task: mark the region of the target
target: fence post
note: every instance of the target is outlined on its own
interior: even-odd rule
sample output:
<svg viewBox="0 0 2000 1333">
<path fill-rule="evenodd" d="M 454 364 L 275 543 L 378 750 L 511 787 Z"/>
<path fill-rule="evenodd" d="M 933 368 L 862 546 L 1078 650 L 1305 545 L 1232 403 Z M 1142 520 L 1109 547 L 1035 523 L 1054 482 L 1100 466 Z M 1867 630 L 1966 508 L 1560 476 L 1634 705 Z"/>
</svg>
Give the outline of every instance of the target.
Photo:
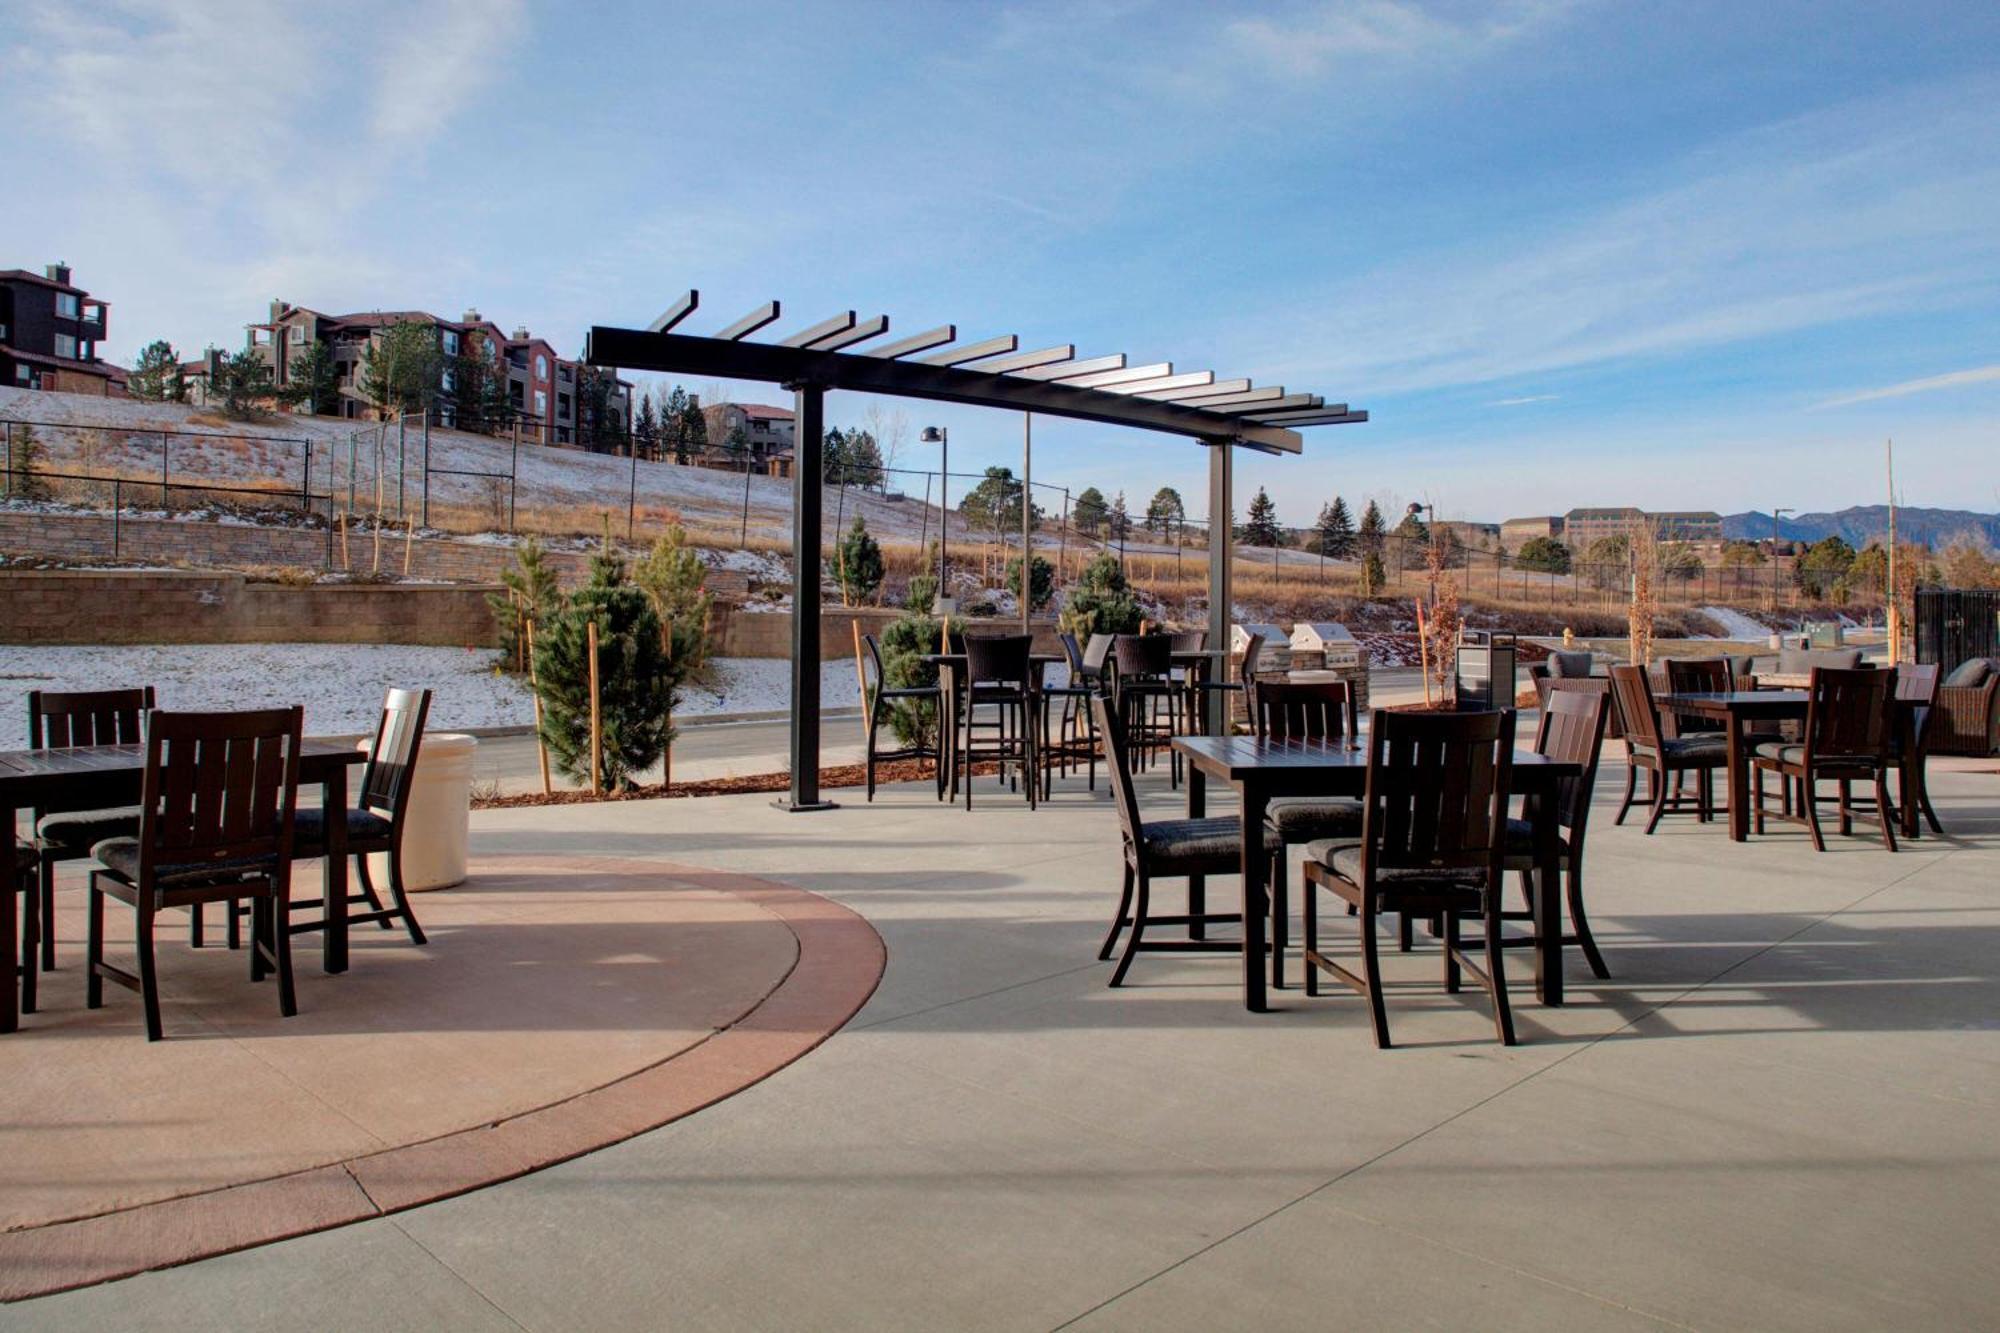
<svg viewBox="0 0 2000 1333">
<path fill-rule="evenodd" d="M 310 492 L 312 461 L 312 441 L 308 438 L 305 442 L 301 494 L 301 513 L 310 513 Z"/>
<path fill-rule="evenodd" d="M 120 557 L 120 538 L 121 484 L 119 480 L 114 478 L 113 526 L 112 530 L 113 542 L 112 556 L 114 560 Z"/>
<path fill-rule="evenodd" d="M 424 414 L 421 449 L 422 483 L 421 521 L 424 526 L 429 527 L 428 513 L 430 472 L 429 457 L 431 426 L 431 410 L 427 408 Z"/>
<path fill-rule="evenodd" d="M 164 430 L 161 434 L 162 466 L 161 495 L 161 505 L 163 510 L 170 509 L 169 492 L 170 478 L 169 459 L 170 437 Z"/>
<path fill-rule="evenodd" d="M 508 525 L 510 535 L 516 530 L 516 510 L 518 494 L 518 462 L 521 439 L 520 417 L 516 415 L 513 421 L 512 434 L 512 452 L 510 464 L 510 487 Z"/>
</svg>

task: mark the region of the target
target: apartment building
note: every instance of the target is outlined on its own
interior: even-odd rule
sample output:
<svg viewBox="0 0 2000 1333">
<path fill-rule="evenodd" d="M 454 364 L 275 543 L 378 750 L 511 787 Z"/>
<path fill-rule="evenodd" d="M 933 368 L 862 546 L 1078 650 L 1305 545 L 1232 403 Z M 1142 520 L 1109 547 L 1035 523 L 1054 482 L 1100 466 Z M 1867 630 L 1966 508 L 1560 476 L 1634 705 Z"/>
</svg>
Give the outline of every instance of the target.
<svg viewBox="0 0 2000 1333">
<path fill-rule="evenodd" d="M 125 372 L 100 360 L 97 350 L 108 330 L 108 303 L 73 284 L 70 266 L 55 262 L 38 275 L 25 270 L 0 271 L 0 382 L 10 386 L 106 396 L 125 393 Z"/>
<path fill-rule="evenodd" d="M 1500 524 L 1499 535 L 1502 548 L 1511 553 L 1516 551 L 1529 540 L 1540 538 L 1563 540 L 1565 533 L 1565 519 L 1560 516 L 1534 516 L 1507 519 Z"/>
<path fill-rule="evenodd" d="M 1567 543 L 1573 551 L 1584 552 L 1596 541 L 1608 537 L 1627 535 L 1649 525 L 1660 541 L 1679 543 L 1720 543 L 1723 537 L 1721 516 L 1715 511 L 1671 511 L 1649 512 L 1633 507 L 1615 508 L 1579 508 L 1570 510 L 1563 520 Z"/>
<path fill-rule="evenodd" d="M 510 409 L 528 437 L 544 443 L 572 444 L 589 425 L 579 391 L 588 367 L 559 355 L 551 344 L 517 325 L 511 334 L 473 308 L 454 321 L 420 310 L 357 312 L 331 315 L 282 301 L 272 301 L 268 320 L 248 327 L 248 346 L 272 367 L 274 382 L 281 388 L 292 382 L 294 364 L 316 343 L 326 345 L 336 368 L 340 416 L 356 418 L 372 415 L 374 409 L 363 386 L 366 355 L 396 324 L 417 323 L 433 331 L 443 358 L 436 408 L 440 425 L 459 425 L 458 357 L 482 354 L 506 388 Z M 613 377 L 605 408 L 629 435 L 634 401 L 633 384 Z"/>
<path fill-rule="evenodd" d="M 702 406 L 707 436 L 707 450 L 700 462 L 705 467 L 742 468 L 744 459 L 728 447 L 731 436 L 740 430 L 748 448 L 752 470 L 775 476 L 790 476 L 795 446 L 795 423 L 793 410 L 770 405 L 727 402 Z"/>
</svg>

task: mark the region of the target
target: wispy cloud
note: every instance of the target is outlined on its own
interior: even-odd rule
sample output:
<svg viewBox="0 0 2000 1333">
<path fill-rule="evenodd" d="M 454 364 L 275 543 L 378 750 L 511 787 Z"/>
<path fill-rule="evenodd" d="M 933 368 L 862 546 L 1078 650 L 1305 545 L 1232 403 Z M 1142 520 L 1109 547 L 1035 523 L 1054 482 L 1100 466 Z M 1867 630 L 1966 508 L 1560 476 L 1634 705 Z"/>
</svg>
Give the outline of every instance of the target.
<svg viewBox="0 0 2000 1333">
<path fill-rule="evenodd" d="M 1541 25 L 1559 19 L 1576 6 L 1571 0 L 1512 0 L 1468 20 L 1449 17 L 1439 7 L 1405 0 L 1345 0 L 1320 4 L 1301 17 L 1284 19 L 1254 17 L 1229 23 L 1225 36 L 1237 51 L 1280 75 L 1313 78 L 1350 59 L 1416 58 L 1434 62 L 1442 58 L 1463 58 L 1516 38 Z"/>
<path fill-rule="evenodd" d="M 1547 394 L 1505 398 L 1493 401 L 1486 405 L 1494 407 L 1513 407 L 1557 400 L 1561 395 Z"/>
<path fill-rule="evenodd" d="M 1906 381 L 1891 385 L 1838 397 L 1816 404 L 1815 409 L 1826 409 L 1986 383 L 2000 382 L 2000 364 L 1996 364 Z"/>
</svg>

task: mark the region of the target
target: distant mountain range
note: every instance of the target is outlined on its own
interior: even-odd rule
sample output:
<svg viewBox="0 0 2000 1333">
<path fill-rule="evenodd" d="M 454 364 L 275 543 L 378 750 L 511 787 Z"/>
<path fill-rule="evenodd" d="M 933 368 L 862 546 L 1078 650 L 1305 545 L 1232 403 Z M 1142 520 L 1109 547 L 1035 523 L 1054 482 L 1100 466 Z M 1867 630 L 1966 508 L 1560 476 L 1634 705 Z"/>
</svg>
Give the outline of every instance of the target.
<svg viewBox="0 0 2000 1333">
<path fill-rule="evenodd" d="M 1898 539 L 1924 543 L 1941 548 L 1953 539 L 1971 533 L 1979 534 L 1989 546 L 2000 546 L 2000 514 L 1949 509 L 1899 506 L 1896 513 Z M 1777 530 L 1782 539 L 1811 542 L 1836 534 L 1856 548 L 1885 535 L 1888 528 L 1888 509 L 1886 505 L 1853 506 L 1837 512 L 1789 515 L 1781 518 Z M 1723 534 L 1730 539 L 1769 539 L 1774 533 L 1770 514 L 1753 511 L 1723 516 Z"/>
</svg>

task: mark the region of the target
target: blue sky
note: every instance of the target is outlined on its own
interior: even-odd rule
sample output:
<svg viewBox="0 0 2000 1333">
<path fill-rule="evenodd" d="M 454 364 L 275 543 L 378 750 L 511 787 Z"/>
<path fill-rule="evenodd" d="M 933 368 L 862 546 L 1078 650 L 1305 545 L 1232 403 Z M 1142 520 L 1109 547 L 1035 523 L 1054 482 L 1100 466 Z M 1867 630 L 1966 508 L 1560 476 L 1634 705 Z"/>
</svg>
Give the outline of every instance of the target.
<svg viewBox="0 0 2000 1333">
<path fill-rule="evenodd" d="M 1302 459 L 1245 459 L 1240 486 L 1269 485 L 1285 522 L 1306 523 L 1334 492 L 1480 519 L 1624 502 L 1655 508 L 1832 508 L 1880 500 L 1882 440 L 1894 436 L 1904 503 L 2000 509 L 2000 4 L 1844 3 L 1418 3 L 725 4 L 87 4 L 0 0 L 2 267 L 65 258 L 113 308 L 109 355 L 124 361 L 152 336 L 231 346 L 274 295 L 320 308 L 477 308 L 574 348 L 591 322 L 641 324 L 687 287 L 702 289 L 701 333 L 774 296 L 797 328 L 840 309 L 888 313 L 903 332 L 955 320 L 970 338 L 997 333 L 1283 384 L 1370 409 L 1370 424 L 1309 431 Z M 1144 496 L 1171 483 L 1201 512 L 1205 461 L 1198 446 L 1162 437 L 1039 421 L 1037 479 Z M 911 404 L 908 423 L 951 426 L 954 469 L 1019 460 L 1019 418 Z M 869 404 L 846 396 L 829 404 L 835 421 L 859 421 Z"/>
</svg>

